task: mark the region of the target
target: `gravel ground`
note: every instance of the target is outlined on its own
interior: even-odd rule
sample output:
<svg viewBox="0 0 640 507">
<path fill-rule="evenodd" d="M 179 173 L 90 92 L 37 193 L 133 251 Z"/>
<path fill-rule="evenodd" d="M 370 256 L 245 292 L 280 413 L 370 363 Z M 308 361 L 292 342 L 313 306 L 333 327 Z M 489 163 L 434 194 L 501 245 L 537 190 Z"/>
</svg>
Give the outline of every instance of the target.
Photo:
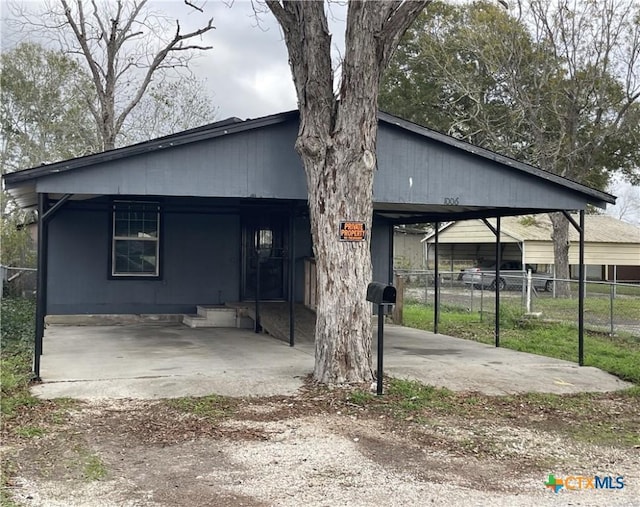
<svg viewBox="0 0 640 507">
<path fill-rule="evenodd" d="M 182 413 L 165 402 L 124 400 L 84 403 L 66 412 L 65 421 L 50 425 L 42 438 L 10 439 L 2 454 L 9 458 L 14 475 L 10 490 L 19 505 L 37 507 L 104 506 L 375 506 L 419 506 L 430 505 L 467 506 L 629 506 L 640 505 L 640 448 L 582 444 L 551 431 L 509 422 L 509 417 L 483 418 L 461 414 L 436 414 L 400 419 L 333 398 L 300 396 L 269 399 L 235 400 L 232 416 L 218 420 Z M 624 475 L 625 489 L 551 492 L 543 486 L 549 472 L 561 476 Z M 98 478 L 88 477 L 87 468 L 92 461 L 102 464 L 104 475 Z M 526 418 L 532 423 L 545 417 L 544 412 L 531 411 Z"/>
</svg>

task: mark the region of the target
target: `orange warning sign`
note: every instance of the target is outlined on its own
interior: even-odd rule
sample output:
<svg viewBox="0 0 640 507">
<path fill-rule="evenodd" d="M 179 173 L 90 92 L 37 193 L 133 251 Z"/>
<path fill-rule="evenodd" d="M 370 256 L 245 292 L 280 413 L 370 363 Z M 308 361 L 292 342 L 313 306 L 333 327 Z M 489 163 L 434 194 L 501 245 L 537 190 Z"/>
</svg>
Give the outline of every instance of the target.
<svg viewBox="0 0 640 507">
<path fill-rule="evenodd" d="M 341 241 L 347 241 L 351 242 L 360 241 L 364 241 L 366 237 L 366 227 L 365 222 L 357 221 L 340 221 L 339 236 Z"/>
</svg>

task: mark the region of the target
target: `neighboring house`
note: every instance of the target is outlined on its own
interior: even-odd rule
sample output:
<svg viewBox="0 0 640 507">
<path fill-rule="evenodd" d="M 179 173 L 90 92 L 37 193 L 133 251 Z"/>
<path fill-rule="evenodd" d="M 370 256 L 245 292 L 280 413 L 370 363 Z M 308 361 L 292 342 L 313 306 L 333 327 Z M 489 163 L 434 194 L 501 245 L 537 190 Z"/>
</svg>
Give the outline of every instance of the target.
<svg viewBox="0 0 640 507">
<path fill-rule="evenodd" d="M 394 231 L 393 245 L 394 247 L 393 253 L 394 269 L 417 270 L 422 270 L 426 268 L 424 248 L 422 241 L 425 234 L 425 229 L 406 226 L 395 226 Z"/>
<path fill-rule="evenodd" d="M 42 288 L 39 298 L 39 319 L 46 314 L 113 314 L 192 313 L 198 304 L 216 304 L 255 299 L 258 275 L 261 299 L 304 301 L 304 259 L 312 256 L 305 173 L 294 147 L 299 125 L 297 110 L 245 121 L 231 119 L 135 145 L 4 175 L 4 185 L 22 207 L 38 207 L 41 219 L 39 248 Z M 393 226 L 560 210 L 585 210 L 589 204 L 603 209 L 615 197 L 380 112 L 377 145 L 378 162 L 374 185 L 374 213 L 371 238 L 374 280 L 389 282 L 392 278 Z M 338 243 L 340 223 L 334 224 Z M 347 220 L 359 220 L 364 217 L 343 217 Z"/>
<path fill-rule="evenodd" d="M 585 263 L 587 267 L 587 278 L 595 280 L 640 281 L 640 228 L 606 215 L 585 215 Z M 552 227 L 548 214 L 514 217 L 505 217 L 501 219 L 501 235 L 502 259 L 519 261 L 524 265 L 528 264 L 541 266 L 549 272 L 553 272 L 554 257 L 553 244 L 551 237 Z M 475 261 L 495 259 L 495 235 L 482 220 L 468 220 L 452 223 L 440 229 L 438 240 L 439 244 L 439 257 L 441 263 L 450 262 L 468 261 L 470 265 Z M 577 277 L 579 236 L 571 225 L 569 231 L 570 236 L 569 259 L 573 277 Z M 422 240 L 426 246 L 426 256 L 433 265 L 435 234 L 431 233 Z M 489 223 L 495 227 L 496 219 L 488 219 Z"/>
</svg>

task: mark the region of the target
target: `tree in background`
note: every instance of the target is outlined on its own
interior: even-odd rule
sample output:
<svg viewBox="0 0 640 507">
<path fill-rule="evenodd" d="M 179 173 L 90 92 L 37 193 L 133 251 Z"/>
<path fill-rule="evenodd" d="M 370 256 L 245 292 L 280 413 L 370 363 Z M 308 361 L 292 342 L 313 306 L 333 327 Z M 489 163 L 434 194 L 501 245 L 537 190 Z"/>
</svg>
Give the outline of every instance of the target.
<svg viewBox="0 0 640 507">
<path fill-rule="evenodd" d="M 91 1 L 79 0 L 74 1 L 60 0 L 47 5 L 46 11 L 33 14 L 28 12 L 22 4 L 16 4 L 14 13 L 21 23 L 21 28 L 29 33 L 36 31 L 49 34 L 56 39 L 65 55 L 75 55 L 85 68 L 93 86 L 95 100 L 88 100 L 87 104 L 97 126 L 101 150 L 113 149 L 117 145 L 119 136 L 130 114 L 142 100 L 152 83 L 156 82 L 156 90 L 167 90 L 163 81 L 179 78 L 178 71 L 187 69 L 190 60 L 197 50 L 206 50 L 211 48 L 192 42 L 202 35 L 214 29 L 211 18 L 203 27 L 183 34 L 179 22 L 172 23 L 166 16 L 150 10 L 146 0 Z"/>
<path fill-rule="evenodd" d="M 607 208 L 607 214 L 621 220 L 640 227 L 640 187 L 632 185 L 619 178 L 615 178 L 611 183 L 608 191 L 618 196 L 614 206 Z"/>
<path fill-rule="evenodd" d="M 0 55 L 0 119 L 1 135 L 0 164 L 4 173 L 88 154 L 99 150 L 100 144 L 94 122 L 87 105 L 92 93 L 91 82 L 80 66 L 72 59 L 57 51 L 46 50 L 38 44 L 24 43 Z"/>
<path fill-rule="evenodd" d="M 407 33 L 382 85 L 381 107 L 420 123 L 537 166 L 565 177 L 604 190 L 613 174 L 621 174 L 633 181 L 639 180 L 640 152 L 640 4 L 632 0 L 610 0 L 584 2 L 573 0 L 530 0 L 517 2 L 516 16 L 483 2 L 453 7 L 441 4 L 423 14 Z M 552 213 L 556 276 L 569 279 L 568 252 L 568 222 L 561 213 Z M 557 284 L 557 292 L 562 295 L 568 295 L 568 284 Z M 401 99 L 408 89 L 410 101 Z M 443 108 L 441 114 L 432 114 L 439 107 Z"/>
<path fill-rule="evenodd" d="M 342 62 L 340 83 L 336 87 L 331 59 L 331 42 L 324 1 L 295 2 L 267 0 L 266 4 L 278 21 L 283 31 L 300 110 L 300 124 L 296 148 L 301 157 L 307 178 L 311 227 L 317 271 L 318 300 L 315 341 L 316 345 L 314 379 L 323 383 L 365 382 L 372 380 L 370 306 L 365 299 L 367 286 L 372 276 L 369 240 L 361 242 L 340 242 L 336 240 L 340 220 L 355 220 L 365 222 L 367 231 L 371 230 L 373 208 L 372 204 L 373 178 L 376 165 L 376 143 L 379 81 L 395 47 L 407 28 L 429 1 L 348 1 L 345 37 L 345 50 Z"/>
<path fill-rule="evenodd" d="M 194 77 L 190 78 L 185 77 L 177 80 L 165 80 L 158 83 L 152 83 L 132 113 L 128 117 L 120 133 L 118 145 L 128 145 L 182 131 L 211 122 L 216 117 L 216 110 L 211 97 L 204 93 L 205 87 L 202 81 Z"/>
<path fill-rule="evenodd" d="M 88 154 L 100 150 L 100 145 L 94 121 L 87 107 L 86 99 L 91 93 L 91 82 L 78 64 L 72 59 L 57 51 L 47 50 L 37 44 L 24 43 L 0 55 L 0 164 L 3 174 L 9 172 Z M 2 264 L 11 266 L 32 267 L 34 262 L 33 244 L 25 226 L 35 218 L 32 213 L 19 210 L 8 194 L 3 192 L 0 213 L 0 223 L 2 238 Z"/>
<path fill-rule="evenodd" d="M 0 264 L 4 266 L 19 267 L 35 267 L 36 261 L 36 254 L 32 238 L 30 234 L 24 217 L 17 214 L 9 215 L 2 215 L 0 218 Z"/>
</svg>

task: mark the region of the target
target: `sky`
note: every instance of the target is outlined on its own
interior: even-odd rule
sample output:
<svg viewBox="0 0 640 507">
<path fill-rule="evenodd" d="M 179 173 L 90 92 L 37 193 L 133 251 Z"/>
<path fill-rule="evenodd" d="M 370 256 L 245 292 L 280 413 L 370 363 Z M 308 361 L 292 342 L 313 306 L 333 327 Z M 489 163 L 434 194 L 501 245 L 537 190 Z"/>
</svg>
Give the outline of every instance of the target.
<svg viewBox="0 0 640 507">
<path fill-rule="evenodd" d="M 193 0 L 193 4 L 203 7 L 203 14 L 187 6 L 181 0 L 151 0 L 150 7 L 180 20 L 184 32 L 204 26 L 211 17 L 215 29 L 203 35 L 198 43 L 214 47 L 191 61 L 190 68 L 199 79 L 205 80 L 206 88 L 217 109 L 217 120 L 234 116 L 244 119 L 257 117 L 296 108 L 296 98 L 289 67 L 287 53 L 282 34 L 271 13 L 261 13 L 259 24 L 250 1 Z M 0 41 L 3 51 L 21 39 L 9 21 L 11 14 L 9 7 L 13 0 L 0 0 L 2 31 Z M 42 1 L 21 1 L 28 9 L 35 10 L 42 6 Z"/>
<path fill-rule="evenodd" d="M 255 118 L 297 108 L 296 97 L 289 66 L 287 52 L 281 31 L 274 17 L 268 12 L 262 12 L 257 19 L 253 2 L 246 0 L 190 0 L 205 12 L 199 12 L 185 5 L 184 0 L 150 0 L 151 8 L 162 12 L 173 18 L 179 19 L 184 31 L 189 31 L 204 25 L 212 17 L 215 29 L 203 35 L 200 44 L 214 47 L 191 61 L 190 68 L 196 77 L 204 81 L 207 91 L 217 109 L 217 120 L 234 116 L 242 119 Z M 346 14 L 345 2 L 335 1 L 330 4 L 329 27 L 333 35 L 334 63 L 338 60 L 344 44 L 344 21 Z M 8 4 L 17 0 L 0 0 L 0 44 L 3 51 L 19 41 L 19 37 L 8 21 L 11 16 Z M 618 181 L 609 191 L 621 197 L 620 201 L 640 199 L 640 189 Z M 37 9 L 47 0 L 23 0 L 19 2 L 30 9 Z M 640 226 L 640 210 L 634 211 L 626 219 Z M 618 209 L 610 207 L 608 211 L 615 216 Z"/>
</svg>

